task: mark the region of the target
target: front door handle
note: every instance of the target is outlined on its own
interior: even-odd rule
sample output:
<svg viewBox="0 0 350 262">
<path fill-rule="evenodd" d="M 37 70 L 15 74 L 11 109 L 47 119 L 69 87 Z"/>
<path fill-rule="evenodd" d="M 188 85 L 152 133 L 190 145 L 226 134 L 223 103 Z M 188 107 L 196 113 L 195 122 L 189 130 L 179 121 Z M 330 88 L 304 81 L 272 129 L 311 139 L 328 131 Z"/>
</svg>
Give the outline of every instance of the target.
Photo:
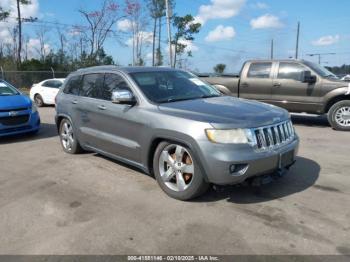
<svg viewBox="0 0 350 262">
<path fill-rule="evenodd" d="M 281 83 L 277 82 L 272 85 L 275 87 L 280 87 L 281 85 Z"/>
<path fill-rule="evenodd" d="M 102 110 L 106 110 L 107 109 L 106 106 L 102 105 L 98 106 L 98 109 Z"/>
<path fill-rule="evenodd" d="M 73 100 L 72 103 L 73 104 L 77 104 L 79 102 L 77 100 Z"/>
<path fill-rule="evenodd" d="M 241 87 L 248 87 L 249 85 L 249 84 L 245 82 L 241 84 Z"/>
</svg>

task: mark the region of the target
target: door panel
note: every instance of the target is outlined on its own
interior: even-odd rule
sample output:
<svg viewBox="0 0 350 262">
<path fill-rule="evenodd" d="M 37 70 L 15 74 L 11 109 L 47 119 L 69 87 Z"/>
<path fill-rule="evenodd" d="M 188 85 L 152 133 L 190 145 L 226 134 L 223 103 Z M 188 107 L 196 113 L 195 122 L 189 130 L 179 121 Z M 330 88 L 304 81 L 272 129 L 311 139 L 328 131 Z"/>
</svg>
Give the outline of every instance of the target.
<svg viewBox="0 0 350 262">
<path fill-rule="evenodd" d="M 272 62 L 258 62 L 256 63 L 251 63 L 248 67 L 243 73 L 240 83 L 240 97 L 250 99 L 258 100 L 263 101 L 267 101 L 271 100 L 272 74 Z"/>
<path fill-rule="evenodd" d="M 115 104 L 111 102 L 112 92 L 119 89 L 129 89 L 128 85 L 121 75 L 113 73 L 114 74 L 105 74 L 101 82 L 101 76 L 85 75 L 83 81 L 83 89 L 81 101 L 79 101 L 80 117 L 80 125 L 81 136 L 84 140 L 85 144 L 92 147 L 110 154 L 136 162 L 141 164 L 140 144 L 142 125 L 142 118 L 139 117 L 139 111 L 137 106 L 121 104 Z"/>
<path fill-rule="evenodd" d="M 301 64 L 293 62 L 280 62 L 278 68 L 276 76 L 273 81 L 272 94 L 273 104 L 286 108 L 288 110 L 296 112 L 308 112 L 317 110 L 321 102 L 320 91 L 317 87 L 317 82 L 312 84 L 302 82 L 302 72 L 311 70 Z"/>
</svg>

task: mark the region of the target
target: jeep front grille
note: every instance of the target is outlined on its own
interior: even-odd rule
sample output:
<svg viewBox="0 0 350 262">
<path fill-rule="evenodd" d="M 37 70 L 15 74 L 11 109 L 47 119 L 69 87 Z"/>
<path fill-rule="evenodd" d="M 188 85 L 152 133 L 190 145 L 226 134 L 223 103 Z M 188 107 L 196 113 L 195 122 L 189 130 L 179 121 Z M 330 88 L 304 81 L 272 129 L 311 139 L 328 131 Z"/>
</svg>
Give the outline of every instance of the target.
<svg viewBox="0 0 350 262">
<path fill-rule="evenodd" d="M 283 122 L 275 125 L 258 128 L 252 129 L 254 137 L 255 140 L 256 138 L 256 145 L 257 149 L 261 150 L 268 149 L 272 149 L 280 146 L 292 140 L 293 140 L 295 133 L 292 123 L 289 119 L 288 121 Z"/>
</svg>

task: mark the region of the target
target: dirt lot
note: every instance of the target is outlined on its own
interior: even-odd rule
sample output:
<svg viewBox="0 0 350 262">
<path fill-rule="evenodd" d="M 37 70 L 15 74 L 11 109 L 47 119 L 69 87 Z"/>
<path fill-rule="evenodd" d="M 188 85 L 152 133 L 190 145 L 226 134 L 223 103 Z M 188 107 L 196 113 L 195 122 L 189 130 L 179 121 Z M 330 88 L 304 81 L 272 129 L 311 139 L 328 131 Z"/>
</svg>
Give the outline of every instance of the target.
<svg viewBox="0 0 350 262">
<path fill-rule="evenodd" d="M 42 129 L 37 136 L 6 139 L 0 139 L 0 254 L 7 254 L 350 254 L 350 133 L 332 131 L 323 117 L 293 116 L 297 131 L 301 138 L 301 146 L 297 163 L 285 178 L 259 188 L 233 186 L 211 190 L 204 197 L 192 202 L 180 202 L 165 196 L 153 178 L 129 167 L 95 154 L 88 153 L 72 157 L 61 150 L 54 124 L 54 108 L 48 107 L 40 110 L 43 124 Z"/>
</svg>

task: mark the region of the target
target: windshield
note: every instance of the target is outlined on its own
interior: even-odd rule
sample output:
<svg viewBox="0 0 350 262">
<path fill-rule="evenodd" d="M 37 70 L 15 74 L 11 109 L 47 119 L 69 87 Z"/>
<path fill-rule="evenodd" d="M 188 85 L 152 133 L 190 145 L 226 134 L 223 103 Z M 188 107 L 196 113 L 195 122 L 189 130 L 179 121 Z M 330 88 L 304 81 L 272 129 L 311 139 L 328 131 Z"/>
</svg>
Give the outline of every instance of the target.
<svg viewBox="0 0 350 262">
<path fill-rule="evenodd" d="M 18 95 L 19 93 L 15 88 L 8 83 L 4 81 L 0 80 L 0 96 L 5 96 Z"/>
<path fill-rule="evenodd" d="M 173 70 L 175 71 L 164 71 L 142 72 L 130 73 L 131 76 L 148 99 L 156 103 L 162 103 L 196 99 L 214 97 L 220 96 L 220 93 L 212 86 L 202 81 L 192 74 L 187 72 Z"/>
<path fill-rule="evenodd" d="M 338 79 L 338 77 L 324 67 L 318 64 L 312 62 L 306 61 L 305 60 L 305 64 L 308 66 L 318 74 L 322 77 L 329 77 L 333 78 Z"/>
</svg>

